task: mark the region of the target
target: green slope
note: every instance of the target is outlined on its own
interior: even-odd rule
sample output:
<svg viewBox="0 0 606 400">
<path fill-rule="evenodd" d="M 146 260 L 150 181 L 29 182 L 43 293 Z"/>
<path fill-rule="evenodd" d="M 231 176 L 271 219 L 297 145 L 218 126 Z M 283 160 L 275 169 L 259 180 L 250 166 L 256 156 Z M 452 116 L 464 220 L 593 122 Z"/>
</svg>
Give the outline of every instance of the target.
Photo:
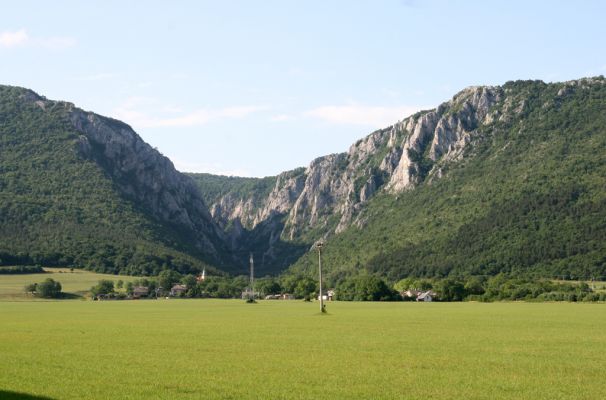
<svg viewBox="0 0 606 400">
<path fill-rule="evenodd" d="M 393 281 L 408 276 L 493 275 L 504 271 L 536 276 L 595 277 L 606 275 L 606 84 L 602 77 L 566 90 L 565 84 L 548 84 L 532 81 L 507 83 L 504 88 L 508 96 L 524 103 L 523 107 L 502 120 L 479 128 L 482 138 L 471 147 L 462 162 L 449 164 L 444 178 L 427 179 L 416 188 L 397 195 L 380 195 L 371 200 L 360 216 L 363 228 L 355 226 L 328 240 L 324 253 L 329 280 L 334 282 L 363 269 L 379 274 Z M 292 267 L 291 272 L 314 272 L 317 255 L 307 254 Z"/>
<path fill-rule="evenodd" d="M 220 205 L 222 200 L 227 199 L 236 202 L 250 202 L 252 209 L 244 220 L 239 220 L 236 228 L 234 221 L 227 221 L 219 216 L 215 216 L 216 222 L 220 224 L 230 235 L 232 242 L 230 253 L 240 269 L 239 271 L 244 273 L 248 270 L 250 253 L 254 256 L 256 273 L 260 276 L 280 274 L 301 257 L 310 246 L 306 244 L 282 240 L 280 236 L 285 224 L 286 214 L 276 214 L 253 227 L 251 220 L 256 212 L 262 210 L 269 195 L 275 187 L 279 176 L 256 178 L 224 176 L 201 173 L 187 173 L 195 181 L 203 195 L 205 203 L 209 205 Z M 282 174 L 283 178 L 299 175 L 305 171 L 302 167 Z"/>
<path fill-rule="evenodd" d="M 153 275 L 163 268 L 173 268 L 183 272 L 199 270 L 205 266 L 204 257 L 185 238 L 186 233 L 155 220 L 136 204 L 120 194 L 112 180 L 96 162 L 80 157 L 77 151 L 78 133 L 68 120 L 67 114 L 70 104 L 48 102 L 44 110 L 34 102 L 25 100 L 32 93 L 24 89 L 0 85 L 0 264 L 33 264 L 82 267 L 101 272 Z"/>
<path fill-rule="evenodd" d="M 274 187 L 278 177 L 274 176 L 259 178 L 253 178 L 215 175 L 204 173 L 186 173 L 196 181 L 202 192 L 205 203 L 209 205 L 214 203 L 228 193 L 239 199 L 246 198 L 251 198 L 255 201 L 259 201 L 267 197 Z"/>
</svg>

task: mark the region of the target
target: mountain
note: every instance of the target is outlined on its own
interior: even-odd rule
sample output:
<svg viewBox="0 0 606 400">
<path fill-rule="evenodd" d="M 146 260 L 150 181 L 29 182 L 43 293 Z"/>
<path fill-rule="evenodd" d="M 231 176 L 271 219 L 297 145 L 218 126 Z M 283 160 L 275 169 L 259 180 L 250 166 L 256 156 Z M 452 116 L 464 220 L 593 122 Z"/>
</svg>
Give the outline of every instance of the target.
<svg viewBox="0 0 606 400">
<path fill-rule="evenodd" d="M 347 152 L 319 157 L 308 166 L 263 179 L 179 173 L 168 159 L 147 144 L 125 123 L 81 110 L 69 103 L 49 100 L 27 89 L 0 86 L 0 264 L 80 265 L 95 271 L 152 275 L 168 268 L 191 274 L 205 268 L 216 273 L 244 273 L 250 252 L 254 255 L 256 274 L 314 274 L 318 258 L 311 246 L 319 239 L 326 241 L 324 257 L 329 285 L 365 271 L 393 281 L 409 276 L 441 277 L 446 276 L 495 275 L 501 272 L 547 277 L 606 277 L 606 79 L 598 77 L 565 82 L 517 81 L 498 86 L 467 88 L 434 109 L 417 113 L 354 143 Z"/>
<path fill-rule="evenodd" d="M 359 140 L 347 152 L 317 158 L 308 167 L 261 179 L 220 177 L 209 175 L 192 175 L 207 198 L 214 220 L 228 230 L 233 244 L 262 255 L 262 263 L 268 270 L 279 269 L 286 253 L 297 260 L 289 271 L 293 273 L 312 273 L 317 259 L 309 247 L 320 238 L 326 239 L 325 257 L 330 281 L 365 270 L 396 280 L 406 276 L 492 275 L 503 271 L 545 276 L 606 276 L 606 109 L 606 82 L 603 77 L 549 84 L 538 81 L 516 81 L 493 87 L 470 87 L 435 109 L 421 112 Z M 256 240 L 253 247 L 249 246 L 251 234 Z"/>
<path fill-rule="evenodd" d="M 195 272 L 212 265 L 228 271 L 233 264 L 224 256 L 228 253 L 223 231 L 213 220 L 198 188 L 192 179 L 176 171 L 171 161 L 147 144 L 125 123 L 78 109 L 71 103 L 51 101 L 27 89 L 0 85 L 0 262 L 6 264 L 29 264 L 84 266 L 95 271 L 137 274 L 154 274 L 164 268 L 172 268 L 185 272 Z"/>
</svg>

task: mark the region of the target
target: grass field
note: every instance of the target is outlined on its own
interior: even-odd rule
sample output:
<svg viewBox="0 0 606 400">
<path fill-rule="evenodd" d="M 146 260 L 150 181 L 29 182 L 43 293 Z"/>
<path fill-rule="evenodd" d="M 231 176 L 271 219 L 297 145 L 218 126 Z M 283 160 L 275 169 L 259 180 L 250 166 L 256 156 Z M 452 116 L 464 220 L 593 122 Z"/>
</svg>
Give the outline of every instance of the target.
<svg viewBox="0 0 606 400">
<path fill-rule="evenodd" d="M 114 281 L 123 280 L 124 282 L 136 280 L 137 277 L 100 274 L 88 271 L 76 269 L 72 272 L 69 268 L 43 268 L 47 273 L 34 274 L 0 275 L 0 300 L 30 300 L 33 298 L 24 293 L 24 287 L 28 284 L 41 282 L 48 278 L 51 278 L 61 283 L 63 292 L 78 295 L 83 295 L 87 292 L 102 279 L 108 279 Z"/>
<path fill-rule="evenodd" d="M 11 398 L 8 391 L 59 399 L 346 399 L 597 399 L 606 397 L 606 306 L 602 304 L 552 303 L 370 303 L 340 302 L 328 303 L 329 315 L 318 314 L 316 304 L 297 301 L 265 301 L 251 305 L 235 300 L 172 300 L 94 302 L 88 301 L 0 302 L 0 397 Z"/>
</svg>

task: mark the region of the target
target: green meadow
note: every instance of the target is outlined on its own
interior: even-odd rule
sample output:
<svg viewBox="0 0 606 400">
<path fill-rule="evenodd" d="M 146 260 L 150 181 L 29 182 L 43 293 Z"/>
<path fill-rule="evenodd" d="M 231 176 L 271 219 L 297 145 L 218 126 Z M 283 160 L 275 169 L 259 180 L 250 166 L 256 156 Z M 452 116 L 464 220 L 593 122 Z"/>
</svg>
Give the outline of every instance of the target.
<svg viewBox="0 0 606 400">
<path fill-rule="evenodd" d="M 35 274 L 0 275 L 0 301 L 5 300 L 31 300 L 32 296 L 24 294 L 24 287 L 29 284 L 42 282 L 49 277 L 61 283 L 63 292 L 78 296 L 83 296 L 88 293 L 92 286 L 96 285 L 99 280 L 105 279 L 114 281 L 123 280 L 124 282 L 133 281 L 138 277 L 126 276 L 121 276 L 106 274 L 101 274 L 89 271 L 78 269 L 71 270 L 68 268 L 44 268 L 45 273 Z"/>
<path fill-rule="evenodd" d="M 320 314 L 316 303 L 297 301 L 260 301 L 257 305 L 235 300 L 172 300 L 0 302 L 0 398 L 27 398 L 12 393 L 60 399 L 440 399 L 597 399 L 606 397 L 606 306 L 602 304 L 548 303 L 381 303 L 329 302 L 327 315 Z"/>
</svg>

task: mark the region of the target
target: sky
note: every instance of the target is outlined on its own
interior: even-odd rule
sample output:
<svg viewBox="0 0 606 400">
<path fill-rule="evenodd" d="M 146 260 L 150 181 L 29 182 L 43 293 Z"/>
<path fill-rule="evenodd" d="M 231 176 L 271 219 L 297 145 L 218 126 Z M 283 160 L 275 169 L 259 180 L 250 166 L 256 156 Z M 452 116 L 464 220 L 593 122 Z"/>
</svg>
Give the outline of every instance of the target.
<svg viewBox="0 0 606 400">
<path fill-rule="evenodd" d="M 339 1 L 324 0 L 288 1 L 125 1 L 0 1 L 0 84 L 28 87 L 50 99 L 69 101 L 84 109 L 122 120 L 132 126 L 143 139 L 170 158 L 179 171 L 262 177 L 307 165 L 317 156 L 346 151 L 352 143 L 375 130 L 386 127 L 419 110 L 433 108 L 466 87 L 474 85 L 499 85 L 515 79 L 567 80 L 606 74 L 606 1 L 433 1 L 411 0 Z"/>
</svg>

